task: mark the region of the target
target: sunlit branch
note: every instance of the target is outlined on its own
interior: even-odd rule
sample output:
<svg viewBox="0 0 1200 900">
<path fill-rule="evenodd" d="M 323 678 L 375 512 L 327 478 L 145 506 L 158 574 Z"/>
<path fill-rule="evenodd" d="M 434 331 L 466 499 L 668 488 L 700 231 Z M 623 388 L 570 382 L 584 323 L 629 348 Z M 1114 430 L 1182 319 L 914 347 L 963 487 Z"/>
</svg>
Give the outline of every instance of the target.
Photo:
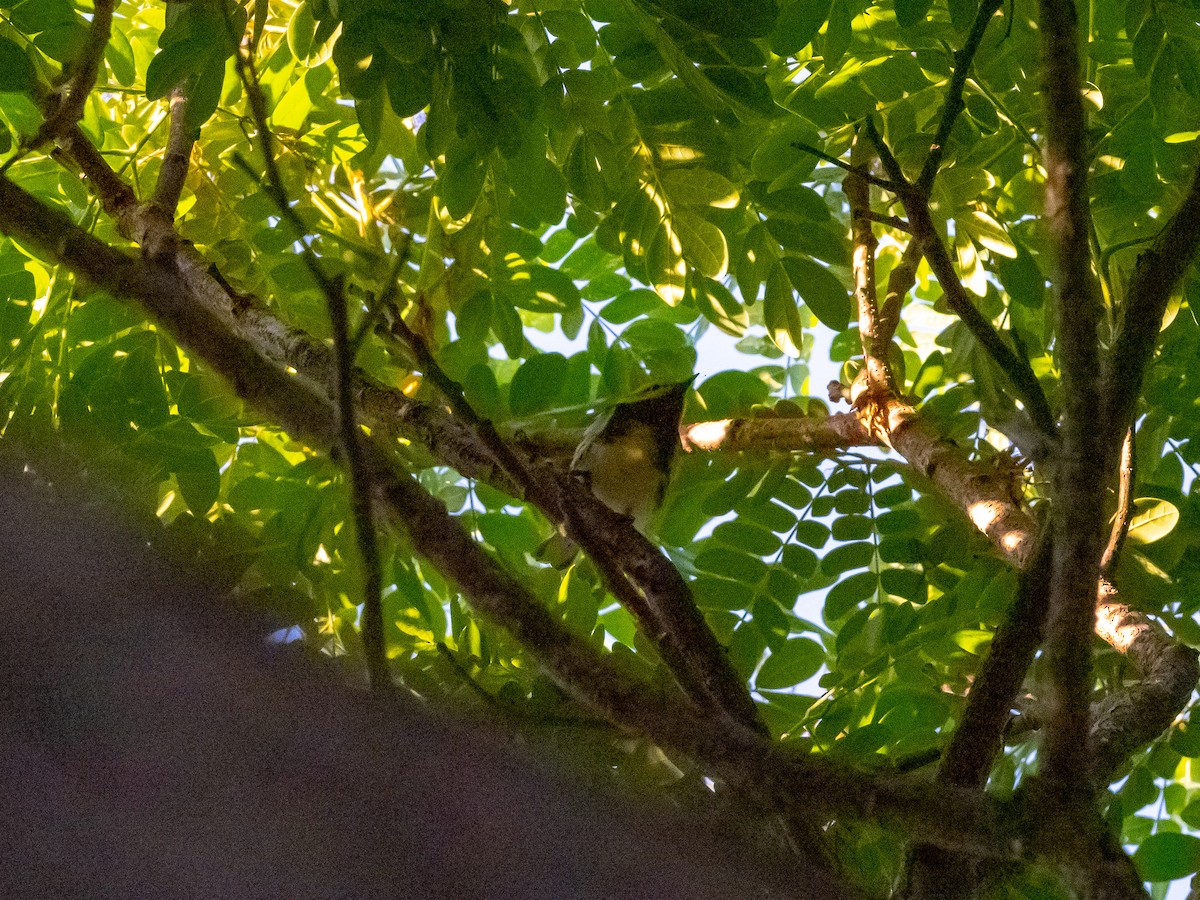
<svg viewBox="0 0 1200 900">
<path fill-rule="evenodd" d="M 1100 573 L 1102 578 L 1109 581 L 1113 580 L 1133 516 L 1133 495 L 1136 485 L 1135 429 L 1132 425 L 1127 431 L 1122 445 L 1118 476 L 1117 503 L 1114 522 L 1101 560 Z"/>
</svg>

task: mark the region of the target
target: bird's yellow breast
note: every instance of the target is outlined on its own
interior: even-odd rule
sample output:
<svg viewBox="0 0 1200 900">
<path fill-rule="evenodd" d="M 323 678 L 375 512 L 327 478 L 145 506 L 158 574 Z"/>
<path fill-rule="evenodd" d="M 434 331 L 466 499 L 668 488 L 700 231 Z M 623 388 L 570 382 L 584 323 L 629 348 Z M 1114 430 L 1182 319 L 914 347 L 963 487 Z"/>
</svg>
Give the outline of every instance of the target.
<svg viewBox="0 0 1200 900">
<path fill-rule="evenodd" d="M 576 463 L 575 469 L 590 473 L 591 488 L 596 497 L 616 511 L 633 519 L 635 527 L 644 533 L 651 524 L 665 485 L 667 474 L 657 467 L 655 457 L 654 432 L 649 426 L 638 423 L 609 443 L 594 442 Z"/>
</svg>

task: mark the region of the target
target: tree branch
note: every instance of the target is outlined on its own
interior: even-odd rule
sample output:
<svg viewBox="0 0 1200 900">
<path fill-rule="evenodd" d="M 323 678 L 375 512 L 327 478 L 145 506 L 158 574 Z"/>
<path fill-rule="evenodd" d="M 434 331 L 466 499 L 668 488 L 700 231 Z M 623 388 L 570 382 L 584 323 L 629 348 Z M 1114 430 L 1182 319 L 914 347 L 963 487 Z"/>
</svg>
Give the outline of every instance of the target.
<svg viewBox="0 0 1200 900">
<path fill-rule="evenodd" d="M 1041 386 L 1028 363 L 1008 347 L 991 323 L 981 314 L 968 297 L 933 221 L 926 194 L 909 183 L 872 121 L 869 117 L 865 126 L 868 134 L 879 150 L 881 162 L 892 180 L 901 186 L 898 195 L 903 205 L 914 236 L 942 288 L 946 302 L 984 349 L 1009 377 L 1034 421 L 1043 432 L 1053 440 L 1056 433 L 1054 418 Z"/>
<path fill-rule="evenodd" d="M 954 72 L 948 85 L 939 125 L 921 172 L 915 183 L 917 188 L 926 196 L 930 194 L 953 126 L 964 107 L 964 88 L 970 73 L 974 57 L 982 41 L 988 25 L 1002 4 L 1004 0 L 983 0 L 978 9 L 970 32 L 962 48 L 954 54 Z"/>
<path fill-rule="evenodd" d="M 775 417 L 761 416 L 694 423 L 681 429 L 681 439 L 685 450 L 719 451 L 772 450 L 785 453 L 796 452 L 834 453 L 849 447 L 878 445 L 876 441 L 854 413 L 836 413 L 828 416 L 794 417 Z"/>
<path fill-rule="evenodd" d="M 1133 515 L 1133 496 L 1136 484 L 1135 428 L 1131 425 L 1127 430 L 1122 444 L 1118 480 L 1118 493 L 1115 520 L 1101 560 L 1100 573 L 1102 579 L 1111 582 L 1114 578 Z"/>
<path fill-rule="evenodd" d="M 33 137 L 24 143 L 23 148 L 0 167 L 0 176 L 28 152 L 36 149 L 48 141 L 56 140 L 76 126 L 83 116 L 85 102 L 95 86 L 103 56 L 111 35 L 111 26 L 116 0 L 93 0 L 93 14 L 87 38 L 68 67 L 64 66 L 65 81 L 56 86 L 48 96 L 41 98 L 45 118 Z"/>
<path fill-rule="evenodd" d="M 1046 650 L 1049 702 L 1041 771 L 1049 798 L 1064 805 L 1062 814 L 1090 801 L 1089 704 L 1093 685 L 1091 651 L 1104 517 L 1104 492 L 1108 481 L 1106 411 L 1101 393 L 1101 361 L 1098 338 L 1101 307 L 1089 249 L 1088 142 L 1083 104 L 1076 13 L 1071 0 L 1044 0 L 1040 3 L 1046 101 L 1046 219 L 1056 252 L 1054 285 L 1057 334 L 1056 348 L 1062 371 L 1064 404 L 1061 454 L 1055 469 L 1052 520 L 1055 549 Z"/>
<path fill-rule="evenodd" d="M 1112 351 L 1112 363 L 1107 373 L 1108 382 L 1106 386 L 1107 419 L 1112 429 L 1123 429 L 1133 421 L 1146 370 L 1151 360 L 1169 299 L 1200 250 L 1200 172 L 1198 172 L 1179 206 L 1146 251 L 1139 255 L 1135 270 L 1129 282 L 1121 328 Z"/>
<path fill-rule="evenodd" d="M 627 678 L 587 640 L 571 633 L 511 575 L 486 555 L 445 508 L 372 441 L 363 443 L 373 485 L 416 549 L 457 584 L 479 612 L 510 632 L 537 657 L 550 675 L 568 692 L 621 727 L 644 734 L 665 748 L 678 750 L 712 767 L 714 772 L 776 811 L 881 817 L 959 851 L 1011 858 L 1018 846 L 1004 837 L 1004 805 L 951 790 L 939 791 L 845 771 L 829 763 L 791 755 L 771 745 L 764 736 L 726 717 L 699 715 L 670 703 L 653 687 Z M 296 436 L 328 449 L 338 438 L 336 410 L 314 385 L 270 362 L 192 296 L 172 266 L 161 260 L 134 260 L 103 244 L 8 181 L 0 177 L 0 229 L 116 296 L 135 299 L 174 334 L 182 347 L 230 381 L 243 399 L 270 415 Z"/>
<path fill-rule="evenodd" d="M 360 630 L 371 687 L 380 692 L 390 690 L 393 684 L 389 666 L 382 606 L 383 576 L 372 501 L 373 483 L 354 404 L 353 385 L 354 352 L 351 347 L 346 296 L 341 281 L 329 278 L 306 242 L 307 230 L 293 209 L 274 157 L 271 134 L 267 124 L 267 108 L 252 57 L 243 54 L 235 41 L 235 62 L 259 136 L 264 157 L 268 193 L 273 197 L 283 219 L 292 226 L 295 240 L 301 243 L 305 263 L 325 298 L 333 336 L 335 399 L 340 448 L 345 455 L 350 479 L 350 503 L 354 519 L 355 535 L 363 570 L 363 606 Z"/>
<path fill-rule="evenodd" d="M 859 168 L 817 148 L 802 142 L 792 142 L 792 147 L 815 156 L 822 160 L 857 176 L 870 184 L 892 191 L 897 192 L 900 186 L 893 181 L 880 178 L 869 171 Z"/>
<path fill-rule="evenodd" d="M 585 488 L 556 469 L 530 470 L 525 462 L 517 459 L 498 436 L 486 437 L 491 426 L 473 413 L 453 380 L 438 376 L 440 369 L 426 348 L 421 367 L 455 406 L 458 418 L 416 402 L 360 373 L 355 381 L 356 397 L 372 425 L 393 434 L 399 425 L 417 429 L 437 456 L 465 476 L 480 478 L 536 505 L 551 521 L 579 531 L 570 537 L 594 559 L 608 560 L 600 567 L 611 593 L 629 608 L 683 687 L 702 705 L 713 705 L 755 730 L 765 730 L 751 696 L 697 607 L 688 586 L 670 561 L 623 517 L 617 516 Z M 261 302 L 216 283 L 210 271 L 159 215 L 147 215 L 129 188 L 115 174 L 82 133 L 77 133 L 67 148 L 122 231 L 147 249 L 148 255 L 173 259 L 194 289 L 236 322 L 243 333 L 251 332 L 271 346 L 272 356 L 334 392 L 336 365 L 327 348 L 272 316 Z M 574 518 L 567 522 L 568 506 Z"/>
<path fill-rule="evenodd" d="M 170 124 L 168 140 L 151 204 L 161 212 L 168 221 L 173 221 L 188 171 L 195 136 L 188 128 L 186 122 L 188 99 L 182 87 L 178 86 L 170 93 Z"/>
<path fill-rule="evenodd" d="M 878 308 L 875 269 L 875 253 L 878 242 L 874 234 L 870 217 L 870 190 L 867 180 L 859 173 L 870 170 L 870 155 L 861 135 L 856 135 L 851 150 L 851 167 L 843 183 L 843 190 L 849 200 L 853 252 L 852 261 L 859 335 L 864 361 L 863 377 L 868 398 L 886 398 L 895 393 L 895 384 L 888 360 L 890 337 L 887 342 L 881 341 L 877 324 Z M 857 405 L 861 400 L 856 396 L 851 399 Z"/>
</svg>

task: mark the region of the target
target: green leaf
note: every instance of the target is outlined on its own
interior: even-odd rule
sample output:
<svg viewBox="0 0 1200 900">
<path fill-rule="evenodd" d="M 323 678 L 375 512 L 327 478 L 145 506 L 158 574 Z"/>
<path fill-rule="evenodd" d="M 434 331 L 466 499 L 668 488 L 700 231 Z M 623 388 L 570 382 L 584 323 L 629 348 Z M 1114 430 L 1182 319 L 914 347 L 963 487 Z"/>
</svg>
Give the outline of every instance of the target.
<svg viewBox="0 0 1200 900">
<path fill-rule="evenodd" d="M 579 308 L 581 301 L 579 291 L 569 276 L 559 270 L 538 264 L 517 267 L 511 272 L 508 281 L 496 285 L 497 299 L 515 306 L 535 312 L 555 312 L 562 313 Z"/>
<path fill-rule="evenodd" d="M 1200 837 L 1169 832 L 1159 832 L 1148 837 L 1135 852 L 1133 858 L 1141 876 L 1145 881 L 1163 882 L 1185 877 L 1200 870 Z"/>
<path fill-rule="evenodd" d="M 32 64 L 18 44 L 0 35 L 0 91 L 29 93 L 37 81 Z"/>
<path fill-rule="evenodd" d="M 673 169 L 665 172 L 661 178 L 662 186 L 673 203 L 691 206 L 708 206 L 726 209 L 736 208 L 739 202 L 739 190 L 726 176 L 709 169 L 694 167 L 696 168 Z"/>
<path fill-rule="evenodd" d="M 815 549 L 821 549 L 828 542 L 830 535 L 830 529 L 822 523 L 810 520 L 801 520 L 797 524 L 794 536 L 797 541 Z"/>
<path fill-rule="evenodd" d="M 105 50 L 105 59 L 118 83 L 124 87 L 130 87 L 135 83 L 137 76 L 137 71 L 134 58 L 134 50 L 123 30 L 114 27 L 111 32 L 109 42 Z M 0 60 L 0 73 L 6 70 L 4 63 Z"/>
<path fill-rule="evenodd" d="M 439 182 L 442 198 L 451 219 L 458 220 L 463 219 L 472 211 L 482 189 L 488 168 L 482 156 L 477 153 L 468 145 L 462 145 L 457 151 L 447 154 L 446 164 L 440 175 Z"/>
<path fill-rule="evenodd" d="M 958 223 L 981 245 L 999 256 L 1014 259 L 1018 256 L 1018 251 L 1012 239 L 996 219 L 985 212 L 976 209 L 957 219 Z"/>
<path fill-rule="evenodd" d="M 852 302 L 849 292 L 832 272 L 809 259 L 791 256 L 784 256 L 782 263 L 793 286 L 816 317 L 824 324 L 835 331 L 841 331 L 846 328 L 852 313 Z"/>
<path fill-rule="evenodd" d="M 206 515 L 218 498 L 220 489 L 220 472 L 213 454 L 209 452 L 188 454 L 186 466 L 176 470 L 174 474 L 182 496 L 191 511 L 198 516 Z"/>
<path fill-rule="evenodd" d="M 912 390 L 912 395 L 920 401 L 932 391 L 944 385 L 945 367 L 945 357 L 941 351 L 935 350 L 923 362 L 914 379 Z"/>
<path fill-rule="evenodd" d="M 860 603 L 875 596 L 878 585 L 878 578 L 875 573 L 863 572 L 848 577 L 837 584 L 826 595 L 824 609 L 826 621 L 833 622 L 842 618 L 850 612 Z"/>
<path fill-rule="evenodd" d="M 492 299 L 489 291 L 481 289 L 472 294 L 463 305 L 456 318 L 456 330 L 460 340 L 470 343 L 484 344 L 492 322 Z"/>
<path fill-rule="evenodd" d="M 896 19 L 902 28 L 909 28 L 924 21 L 932 4 L 932 0 L 895 0 Z"/>
<path fill-rule="evenodd" d="M 566 207 L 566 184 L 557 167 L 542 154 L 531 153 L 521 155 L 513 160 L 512 187 L 517 198 L 528 207 L 537 225 L 546 224 L 556 225 L 562 218 Z"/>
<path fill-rule="evenodd" d="M 749 522 L 734 521 L 722 523 L 713 532 L 714 539 L 735 548 L 740 549 L 758 556 L 765 556 L 776 553 L 780 549 L 781 543 L 778 537 L 770 530 Z"/>
<path fill-rule="evenodd" d="M 213 116 L 220 101 L 225 77 L 225 66 L 224 55 L 219 51 L 211 53 L 208 61 L 190 82 L 187 92 L 188 100 L 185 116 L 185 127 L 194 133 Z"/>
<path fill-rule="evenodd" d="M 749 315 L 727 287 L 714 279 L 694 274 L 689 280 L 689 285 L 692 289 L 689 295 L 703 316 L 723 331 L 736 337 L 743 336 L 749 324 Z"/>
<path fill-rule="evenodd" d="M 795 0 L 781 10 L 770 38 L 771 50 L 781 56 L 792 56 L 812 42 L 829 15 L 832 0 Z"/>
<path fill-rule="evenodd" d="M 766 576 L 768 569 L 761 559 L 738 551 L 717 546 L 710 546 L 700 552 L 696 559 L 696 566 L 699 570 L 735 580 L 745 585 L 756 585 Z"/>
<path fill-rule="evenodd" d="M 1148 76 L 1162 47 L 1165 36 L 1165 31 L 1161 20 L 1156 13 L 1147 17 L 1138 30 L 1133 40 L 1132 51 L 1132 58 L 1135 69 L 1142 77 Z"/>
<path fill-rule="evenodd" d="M 687 209 L 676 212 L 671 219 L 676 228 L 685 258 L 703 275 L 715 278 L 722 276 L 726 271 L 729 260 L 728 246 L 723 232 L 714 224 Z"/>
<path fill-rule="evenodd" d="M 552 407 L 561 393 L 568 366 L 566 358 L 556 352 L 531 356 L 515 374 L 510 385 L 509 404 L 514 416 L 523 416 Z"/>
<path fill-rule="evenodd" d="M 761 690 L 771 690 L 788 688 L 807 680 L 819 671 L 825 660 L 825 649 L 818 643 L 808 638 L 792 638 L 773 650 L 758 672 L 755 678 L 755 688 Z"/>
<path fill-rule="evenodd" d="M 1151 498 L 1137 498 L 1134 502 L 1134 515 L 1130 523 L 1128 535 L 1130 539 L 1142 544 L 1148 544 L 1159 540 L 1171 533 L 1179 522 L 1180 516 L 1178 508 L 1168 501 Z"/>
<path fill-rule="evenodd" d="M 428 67 L 393 61 L 387 66 L 384 80 L 390 105 L 398 117 L 405 118 L 414 115 L 427 107 L 432 99 L 433 87 L 432 77 Z"/>
<path fill-rule="evenodd" d="M 211 57 L 213 48 L 210 42 L 199 39 L 187 39 L 172 44 L 160 50 L 150 62 L 146 72 L 146 99 L 154 100 L 163 98 L 186 78 L 201 71 L 206 65 Z"/>
</svg>

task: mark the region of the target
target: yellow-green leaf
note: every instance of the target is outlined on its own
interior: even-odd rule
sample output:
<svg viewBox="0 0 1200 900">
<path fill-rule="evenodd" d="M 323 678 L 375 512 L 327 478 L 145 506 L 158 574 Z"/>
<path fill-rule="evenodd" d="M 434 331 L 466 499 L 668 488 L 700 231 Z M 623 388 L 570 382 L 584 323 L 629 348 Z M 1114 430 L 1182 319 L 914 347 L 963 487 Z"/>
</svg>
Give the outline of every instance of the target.
<svg viewBox="0 0 1200 900">
<path fill-rule="evenodd" d="M 773 343 L 784 353 L 795 358 L 799 358 L 802 344 L 802 326 L 791 282 L 786 271 L 781 263 L 777 261 L 771 269 L 766 282 L 764 301 L 764 321 L 769 336 Z"/>
<path fill-rule="evenodd" d="M 997 220 L 981 210 L 974 210 L 957 221 L 974 237 L 979 244 L 996 254 L 1013 260 L 1018 256 L 1016 247 L 1011 238 Z"/>
<path fill-rule="evenodd" d="M 1131 522 L 1128 534 L 1129 538 L 1143 544 L 1151 543 L 1159 540 L 1171 532 L 1178 523 L 1180 516 L 1179 510 L 1170 502 L 1153 498 L 1139 498 L 1134 502 L 1135 514 Z"/>
<path fill-rule="evenodd" d="M 695 213 L 685 209 L 676 212 L 672 218 L 684 255 L 698 271 L 707 276 L 716 278 L 724 274 L 728 265 L 728 246 L 723 232 L 717 226 Z"/>
<path fill-rule="evenodd" d="M 699 168 L 671 169 L 661 176 L 662 186 L 673 203 L 694 206 L 711 206 L 728 209 L 736 207 L 739 201 L 739 192 L 735 185 L 726 177 L 708 169 Z"/>
</svg>

